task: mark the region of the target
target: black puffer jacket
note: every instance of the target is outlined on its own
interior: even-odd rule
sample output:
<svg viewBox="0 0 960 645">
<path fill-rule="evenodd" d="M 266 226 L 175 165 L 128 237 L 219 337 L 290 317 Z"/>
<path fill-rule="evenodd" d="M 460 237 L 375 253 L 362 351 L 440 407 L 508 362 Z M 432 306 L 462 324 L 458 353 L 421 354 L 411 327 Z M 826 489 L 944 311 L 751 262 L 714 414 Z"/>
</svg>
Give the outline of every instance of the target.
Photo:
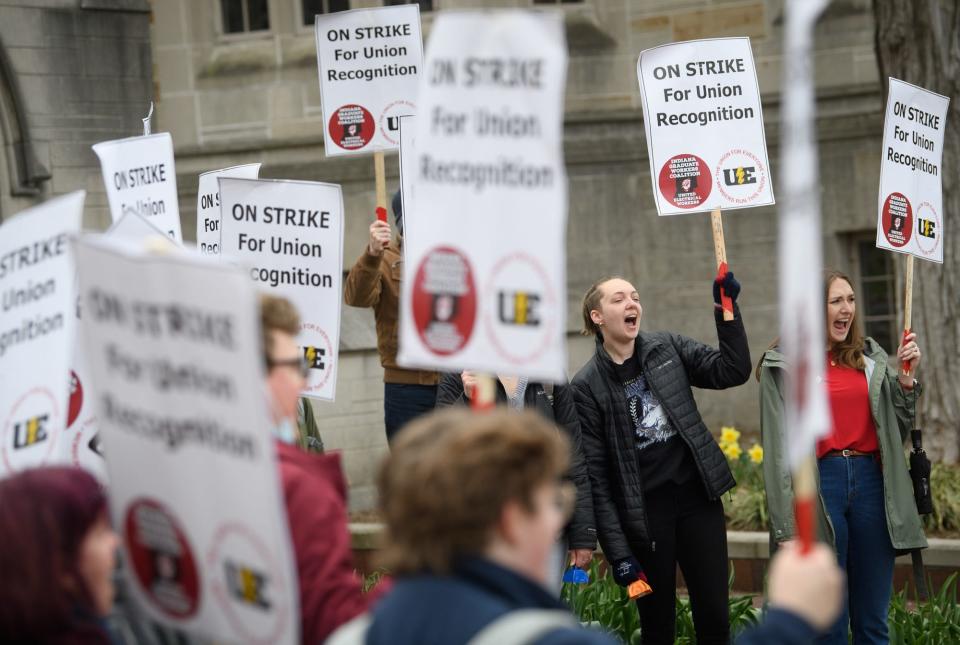
<svg viewBox="0 0 960 645">
<path fill-rule="evenodd" d="M 632 553 L 631 544 L 637 549 L 650 545 L 641 478 L 638 467 L 635 430 L 628 414 L 623 386 L 616 374 L 613 362 L 598 339 L 595 354 L 573 379 L 572 386 L 580 418 L 584 449 L 590 476 L 600 544 L 610 562 L 629 557 Z M 637 352 L 646 382 L 663 407 L 670 421 L 691 451 L 710 498 L 716 499 L 736 485 L 724 455 L 702 420 L 690 387 L 721 389 L 746 383 L 751 373 L 751 363 L 745 331 L 737 309 L 735 321 L 724 322 L 718 316 L 717 327 L 720 346 L 718 350 L 686 337 L 666 332 L 642 333 L 637 337 Z"/>
<path fill-rule="evenodd" d="M 596 549 L 597 532 L 589 477 L 582 447 L 581 432 L 573 394 L 569 385 L 555 385 L 551 395 L 541 383 L 529 382 L 524 394 L 524 408 L 535 409 L 547 419 L 566 431 L 572 447 L 571 461 L 568 476 L 577 488 L 576 504 L 573 515 L 565 530 L 569 549 Z M 460 374 L 446 373 L 441 375 L 438 388 L 437 407 L 469 404 L 464 392 Z M 498 405 L 506 405 L 507 395 L 501 383 L 496 379 Z"/>
</svg>

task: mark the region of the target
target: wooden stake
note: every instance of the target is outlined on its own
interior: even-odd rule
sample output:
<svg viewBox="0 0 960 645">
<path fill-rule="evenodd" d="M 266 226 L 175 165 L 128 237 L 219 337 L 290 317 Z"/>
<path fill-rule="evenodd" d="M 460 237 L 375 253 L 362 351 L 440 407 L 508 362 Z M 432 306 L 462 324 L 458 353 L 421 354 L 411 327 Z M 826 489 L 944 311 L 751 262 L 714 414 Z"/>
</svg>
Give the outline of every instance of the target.
<svg viewBox="0 0 960 645">
<path fill-rule="evenodd" d="M 817 498 L 817 493 L 815 471 L 816 465 L 815 456 L 811 455 L 803 460 L 794 474 L 793 480 L 796 530 L 801 547 L 801 553 L 809 553 L 815 538 L 815 515 L 814 511 Z"/>
<path fill-rule="evenodd" d="M 387 222 L 387 209 L 386 186 L 384 154 L 381 150 L 374 153 L 376 197 L 376 211 L 377 217 L 380 221 Z"/>
<path fill-rule="evenodd" d="M 907 255 L 906 274 L 904 297 L 905 298 L 904 315 L 904 324 L 903 339 L 911 332 L 912 321 L 912 298 L 914 270 L 914 255 Z M 909 376 L 911 373 L 909 361 L 901 363 L 901 370 L 903 374 Z"/>
<path fill-rule="evenodd" d="M 147 116 L 142 119 L 143 127 L 143 134 L 144 136 L 152 134 L 152 118 L 154 111 L 154 104 L 151 100 L 149 112 Z"/>
<path fill-rule="evenodd" d="M 724 237 L 721 214 L 721 210 L 718 208 L 712 211 L 711 215 L 711 219 L 716 260 L 718 267 L 718 278 L 722 278 L 727 272 L 728 265 L 727 264 Z M 721 288 L 721 303 L 723 311 L 723 320 L 730 321 L 734 319 L 734 314 L 732 301 Z"/>
</svg>

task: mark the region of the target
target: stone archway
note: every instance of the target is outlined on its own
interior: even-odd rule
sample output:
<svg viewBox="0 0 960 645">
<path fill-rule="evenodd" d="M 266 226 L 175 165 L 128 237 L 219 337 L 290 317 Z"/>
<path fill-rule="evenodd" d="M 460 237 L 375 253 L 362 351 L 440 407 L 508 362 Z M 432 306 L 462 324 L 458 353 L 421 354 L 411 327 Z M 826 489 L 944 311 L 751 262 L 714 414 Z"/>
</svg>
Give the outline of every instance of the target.
<svg viewBox="0 0 960 645">
<path fill-rule="evenodd" d="M 35 198 L 41 195 L 42 184 L 51 178 L 50 172 L 38 160 L 31 136 L 24 103 L 17 76 L 1 39 L 0 42 L 0 192 L 0 202 L 6 202 L 11 197 Z M 0 211 L 0 222 L 6 215 Z"/>
</svg>

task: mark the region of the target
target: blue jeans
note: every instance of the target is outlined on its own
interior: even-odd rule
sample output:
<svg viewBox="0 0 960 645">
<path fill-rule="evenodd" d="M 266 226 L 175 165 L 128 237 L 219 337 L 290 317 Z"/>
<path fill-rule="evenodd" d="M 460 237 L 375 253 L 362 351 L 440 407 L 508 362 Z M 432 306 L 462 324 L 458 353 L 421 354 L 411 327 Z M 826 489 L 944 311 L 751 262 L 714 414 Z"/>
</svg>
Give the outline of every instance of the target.
<svg viewBox="0 0 960 645">
<path fill-rule="evenodd" d="M 388 441 L 392 441 L 397 433 L 409 422 L 417 417 L 434 409 L 436 402 L 437 386 L 412 384 L 385 383 L 384 390 L 384 416 L 385 428 Z"/>
<path fill-rule="evenodd" d="M 848 621 L 853 634 L 853 643 L 858 644 L 889 643 L 887 618 L 892 589 L 895 551 L 890 540 L 885 514 L 883 479 L 881 465 L 876 459 L 860 456 L 852 457 L 832 456 L 819 459 L 820 486 L 827 513 L 834 527 L 838 563 L 847 573 L 848 598 L 839 620 L 818 643 L 848 644 Z"/>
</svg>

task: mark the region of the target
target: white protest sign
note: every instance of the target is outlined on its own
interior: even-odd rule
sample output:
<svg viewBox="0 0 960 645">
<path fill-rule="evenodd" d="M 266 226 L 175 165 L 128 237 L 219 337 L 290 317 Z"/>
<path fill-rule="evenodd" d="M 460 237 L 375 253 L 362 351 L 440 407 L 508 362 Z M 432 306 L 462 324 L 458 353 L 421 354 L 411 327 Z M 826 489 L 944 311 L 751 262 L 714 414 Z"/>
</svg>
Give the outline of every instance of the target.
<svg viewBox="0 0 960 645">
<path fill-rule="evenodd" d="M 199 176 L 197 211 L 197 228 L 196 239 L 197 247 L 201 253 L 211 255 L 219 255 L 220 233 L 220 198 L 218 182 L 219 177 L 233 177 L 253 179 L 257 179 L 261 163 L 252 163 L 204 173 Z"/>
<path fill-rule="evenodd" d="M 72 368 L 70 375 L 70 397 L 67 427 L 61 449 L 70 463 L 88 470 L 104 483 L 108 478 L 103 453 L 103 448 L 97 420 L 96 397 L 87 357 L 86 346 L 80 337 L 74 346 Z M 129 211 L 110 227 L 102 236 L 130 244 L 132 249 L 139 251 L 178 248 L 174 241 L 142 217 Z M 78 318 L 82 319 L 83 313 L 79 303 L 76 309 Z"/>
<path fill-rule="evenodd" d="M 342 295 L 343 202 L 340 185 L 303 181 L 220 178 L 221 212 L 221 254 L 248 265 L 250 278 L 262 289 L 286 297 L 296 306 L 301 318 L 301 329 L 296 341 L 303 349 L 309 372 L 304 396 L 332 401 L 335 397 Z"/>
<path fill-rule="evenodd" d="M 99 159 L 111 213 L 114 223 L 129 212 L 142 216 L 178 243 L 182 243 L 172 139 L 168 132 L 150 135 L 134 137 L 95 144 L 93 148 Z"/>
<path fill-rule="evenodd" d="M 399 165 L 403 237 L 407 242 L 415 225 L 414 203 L 416 167 L 416 161 L 414 149 L 416 121 L 414 116 L 400 117 L 400 126 L 399 130 L 400 142 Z"/>
<path fill-rule="evenodd" d="M 949 98 L 890 77 L 884 129 L 878 208 L 876 246 L 939 263 L 943 262 L 944 216 L 942 202 L 942 153 Z"/>
<path fill-rule="evenodd" d="M 21 212 L 0 226 L 0 400 L 0 477 L 30 467 L 64 461 L 62 449 L 58 448 L 68 421 L 68 390 L 76 315 L 75 275 L 68 237 L 80 232 L 85 192 L 77 191 L 51 200 Z"/>
<path fill-rule="evenodd" d="M 138 602 L 154 619 L 201 636 L 226 642 L 299 643 L 297 585 L 266 401 L 256 298 L 248 277 L 234 268 L 182 252 L 146 253 L 114 239 L 78 239 L 75 248 L 81 283 L 82 329 L 97 393 L 97 408 L 111 488 L 110 506 L 129 566 L 123 568 Z"/>
<path fill-rule="evenodd" d="M 395 6 L 347 11 L 316 16 L 315 29 L 324 123 L 325 151 L 327 156 L 368 153 L 399 148 L 398 117 L 416 113 L 416 95 L 423 58 L 419 8 L 417 3 Z"/>
<path fill-rule="evenodd" d="M 774 204 L 757 77 L 749 38 L 721 38 L 668 44 L 642 51 L 637 66 L 655 203 L 660 216 L 721 209 L 726 210 Z"/>
<path fill-rule="evenodd" d="M 442 13 L 436 16 L 421 82 L 412 178 L 415 189 L 415 233 L 405 244 L 399 362 L 406 366 L 456 371 L 466 369 L 562 380 L 566 361 L 564 337 L 566 304 L 565 253 L 567 187 L 562 148 L 562 123 L 567 59 L 562 16 L 559 12 L 503 11 Z"/>
</svg>

